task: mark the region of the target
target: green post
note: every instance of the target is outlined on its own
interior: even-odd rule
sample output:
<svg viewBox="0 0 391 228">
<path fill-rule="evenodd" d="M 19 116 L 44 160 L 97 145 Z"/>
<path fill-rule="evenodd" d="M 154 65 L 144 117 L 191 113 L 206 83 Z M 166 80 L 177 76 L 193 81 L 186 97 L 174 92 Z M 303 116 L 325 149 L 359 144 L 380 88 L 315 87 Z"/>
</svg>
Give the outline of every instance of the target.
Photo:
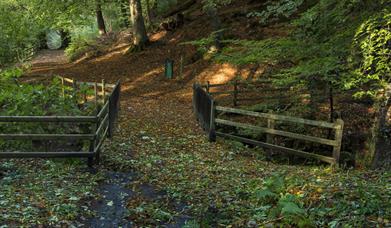
<svg viewBox="0 0 391 228">
<path fill-rule="evenodd" d="M 174 61 L 170 59 L 166 59 L 165 64 L 165 77 L 168 79 L 172 79 L 173 77 L 174 71 L 173 66 L 174 68 Z"/>
</svg>

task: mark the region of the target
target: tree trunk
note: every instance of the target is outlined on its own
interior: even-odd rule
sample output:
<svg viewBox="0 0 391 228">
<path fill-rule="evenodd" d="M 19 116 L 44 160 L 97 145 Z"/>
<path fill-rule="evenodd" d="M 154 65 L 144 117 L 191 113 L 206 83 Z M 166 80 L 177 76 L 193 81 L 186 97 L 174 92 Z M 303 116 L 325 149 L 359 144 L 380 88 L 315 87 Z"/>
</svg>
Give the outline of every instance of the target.
<svg viewBox="0 0 391 228">
<path fill-rule="evenodd" d="M 106 33 L 106 27 L 101 7 L 101 2 L 99 1 L 97 1 L 96 10 L 97 23 L 100 36 L 101 35 L 105 35 Z"/>
<path fill-rule="evenodd" d="M 385 96 L 382 103 L 381 102 L 378 108 L 378 113 L 372 133 L 372 138 L 370 146 L 370 155 L 373 159 L 372 160 L 372 168 L 376 168 L 384 166 L 391 166 L 391 134 L 390 130 L 391 126 L 391 121 L 390 117 L 391 113 L 391 84 L 389 84 L 386 90 Z"/>
<path fill-rule="evenodd" d="M 140 0 L 130 0 L 130 4 L 131 20 L 133 28 L 133 37 L 134 35 L 133 42 L 136 50 L 137 49 L 141 49 L 147 44 L 148 40 L 148 39 L 145 26 L 144 18 L 142 14 L 142 9 Z"/>
<path fill-rule="evenodd" d="M 130 16 L 129 8 L 128 5 L 127 0 L 120 0 L 121 15 L 122 19 L 122 23 L 123 27 L 128 28 L 130 24 L 129 20 Z"/>
</svg>

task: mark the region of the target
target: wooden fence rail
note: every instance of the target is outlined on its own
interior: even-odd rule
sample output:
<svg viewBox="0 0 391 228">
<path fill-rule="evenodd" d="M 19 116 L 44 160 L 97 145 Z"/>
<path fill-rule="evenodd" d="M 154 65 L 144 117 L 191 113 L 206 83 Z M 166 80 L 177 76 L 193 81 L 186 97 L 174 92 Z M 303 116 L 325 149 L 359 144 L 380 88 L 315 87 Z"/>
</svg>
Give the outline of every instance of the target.
<svg viewBox="0 0 391 228">
<path fill-rule="evenodd" d="M 265 99 L 282 99 L 284 96 L 272 96 L 274 97 L 266 96 L 262 96 L 254 98 L 240 98 L 239 95 L 249 93 L 259 92 L 259 89 L 262 88 L 262 93 L 269 92 L 274 92 L 278 91 L 282 92 L 291 90 L 291 87 L 272 88 L 268 88 L 266 91 L 263 87 L 269 87 L 273 84 L 271 80 L 258 80 L 250 83 L 238 81 L 239 80 L 235 80 L 224 84 L 211 84 L 209 81 L 205 84 L 200 86 L 205 89 L 208 94 L 212 96 L 222 95 L 226 94 L 232 96 L 232 102 L 234 107 L 237 106 L 240 101 L 256 100 Z M 210 91 L 214 88 L 225 88 L 225 91 Z M 287 99 L 291 96 L 286 96 Z"/>
<path fill-rule="evenodd" d="M 232 103 L 235 108 L 240 103 L 246 101 L 278 100 L 288 101 L 294 99 L 309 99 L 319 101 L 325 101 L 330 99 L 330 90 L 328 87 L 323 91 L 310 92 L 306 89 L 300 88 L 295 88 L 294 85 L 287 85 L 280 87 L 274 87 L 272 80 L 258 80 L 251 82 L 246 82 L 235 80 L 234 81 L 222 84 L 212 84 L 208 81 L 206 84 L 202 84 L 201 87 L 206 90 L 207 93 L 212 96 L 224 95 L 228 95 L 232 99 Z M 257 94 L 250 97 L 239 96 L 241 95 L 245 95 L 250 93 Z M 332 96 L 342 94 L 337 91 L 333 91 Z"/>
<path fill-rule="evenodd" d="M 340 156 L 344 124 L 343 120 L 339 119 L 332 123 L 323 121 L 318 121 L 268 113 L 263 113 L 255 112 L 234 108 L 218 106 L 210 95 L 207 88 L 195 83 L 193 94 L 194 110 L 198 119 L 202 126 L 208 126 L 203 128 L 209 135 L 209 140 L 214 141 L 216 136 L 224 137 L 273 150 L 289 153 L 308 158 L 314 158 L 334 165 L 338 165 Z M 330 146 L 334 149 L 331 156 L 326 156 L 285 147 L 275 144 L 274 136 L 278 136 Z M 313 126 L 313 127 L 330 129 L 334 131 L 334 139 L 331 139 L 296 133 L 285 130 L 278 130 L 276 121 Z M 231 134 L 225 133 L 220 130 L 216 130 L 216 126 L 228 126 L 238 128 L 251 130 L 256 132 L 265 133 L 267 136 L 266 142 L 263 142 Z M 262 118 L 267 121 L 267 127 L 262 127 L 233 121 L 216 117 L 220 113 L 229 113 L 247 116 Z"/>
<path fill-rule="evenodd" d="M 98 99 L 97 87 L 101 85 L 102 91 L 102 108 L 96 112 L 95 116 L 0 116 L 0 123 L 19 123 L 23 122 L 34 123 L 68 123 L 90 125 L 88 126 L 94 130 L 92 132 L 80 134 L 25 134 L 21 133 L 15 134 L 0 134 L 0 140 L 38 140 L 42 141 L 61 140 L 69 141 L 74 140 L 89 140 L 89 150 L 86 152 L 81 151 L 77 152 L 73 151 L 67 152 L 53 152 L 49 151 L 43 152 L 0 152 L 0 158 L 52 158 L 57 157 L 61 158 L 72 157 L 88 157 L 88 166 L 92 166 L 94 159 L 97 163 L 99 162 L 101 147 L 106 137 L 112 137 L 115 128 L 115 124 L 118 117 L 120 94 L 120 83 L 112 84 L 108 84 L 103 81 L 101 84 L 95 83 L 78 82 L 72 79 L 62 78 L 63 84 L 70 83 L 73 85 L 82 85 L 93 86 L 95 90 L 95 103 Z M 111 92 L 106 93 L 107 88 L 111 90 Z"/>
</svg>

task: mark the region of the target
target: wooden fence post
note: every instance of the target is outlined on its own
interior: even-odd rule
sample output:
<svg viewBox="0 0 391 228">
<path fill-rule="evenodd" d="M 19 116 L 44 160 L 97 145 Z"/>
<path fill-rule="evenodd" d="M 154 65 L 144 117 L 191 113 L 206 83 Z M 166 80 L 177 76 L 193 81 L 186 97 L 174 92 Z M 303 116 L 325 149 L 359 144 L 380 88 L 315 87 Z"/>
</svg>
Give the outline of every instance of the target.
<svg viewBox="0 0 391 228">
<path fill-rule="evenodd" d="M 97 134 L 95 135 L 94 144 L 93 142 L 94 146 L 94 152 L 98 146 L 100 140 L 99 139 L 99 135 Z M 97 152 L 96 150 L 95 159 L 95 163 L 98 164 L 99 164 L 100 160 L 100 150 L 99 148 Z M 97 119 L 96 127 L 95 129 L 95 133 L 98 130 L 100 125 L 103 120 Z M 103 137 L 105 137 L 104 135 Z"/>
<path fill-rule="evenodd" d="M 270 129 L 275 129 L 275 120 L 273 119 L 267 119 L 267 128 Z M 274 144 L 274 136 L 270 134 L 267 134 L 267 139 L 266 139 L 268 144 Z M 271 158 L 272 154 L 272 149 L 267 149 L 267 154 L 268 158 Z M 271 114 L 270 110 L 269 113 L 270 114 Z"/>
<path fill-rule="evenodd" d="M 95 101 L 93 102 L 95 102 L 96 116 L 99 112 L 98 105 L 98 88 L 97 88 L 98 86 L 96 82 L 94 84 L 94 93 L 95 99 L 94 97 Z"/>
<path fill-rule="evenodd" d="M 333 148 L 333 157 L 335 161 L 335 166 L 338 167 L 339 163 L 341 149 L 342 143 L 343 131 L 344 125 L 344 121 L 341 119 L 337 119 L 336 122 L 338 126 L 335 133 L 335 139 L 337 143 L 336 144 Z"/>
<path fill-rule="evenodd" d="M 102 79 L 102 90 L 101 88 L 102 92 L 102 101 L 104 102 L 102 102 L 104 106 L 106 99 L 105 85 L 105 81 L 106 80 Z"/>
<path fill-rule="evenodd" d="M 114 126 L 113 127 L 114 117 L 114 113 L 112 109 L 114 105 L 113 106 L 113 102 L 116 102 L 114 101 L 113 100 L 113 99 L 111 95 L 108 100 L 109 104 L 108 112 L 109 116 L 108 129 L 108 138 L 112 138 L 113 134 L 113 130 Z M 115 91 L 114 90 L 112 94 L 114 94 Z"/>
<path fill-rule="evenodd" d="M 210 108 L 211 108 L 210 112 L 210 116 L 209 131 L 209 141 L 211 142 L 215 142 L 216 140 L 215 123 L 215 102 L 212 98 L 211 100 L 211 104 Z"/>
<path fill-rule="evenodd" d="M 72 79 L 72 85 L 75 95 L 77 94 L 77 83 L 75 79 Z"/>
<path fill-rule="evenodd" d="M 236 107 L 237 105 L 238 88 L 238 83 L 236 79 L 234 82 L 234 86 L 233 101 L 233 106 Z"/>
<path fill-rule="evenodd" d="M 87 89 L 84 89 L 83 94 L 84 104 L 87 103 L 88 99 L 87 98 Z"/>
<path fill-rule="evenodd" d="M 192 101 L 193 107 L 193 112 L 196 113 L 196 105 L 194 104 L 196 104 L 195 100 L 196 96 L 196 91 L 195 93 L 196 89 L 196 83 L 193 83 L 193 97 Z"/>
<path fill-rule="evenodd" d="M 92 152 L 90 153 L 94 152 L 95 148 L 95 140 L 96 139 L 90 141 L 89 149 L 89 152 Z M 93 165 L 93 163 L 94 157 L 90 156 L 92 157 L 88 157 L 88 167 L 90 167 L 90 169 Z"/>
<path fill-rule="evenodd" d="M 179 72 L 180 70 L 179 75 L 180 79 L 184 78 L 183 77 L 184 63 L 184 59 L 183 54 L 181 54 L 180 59 L 180 67 Z"/>
</svg>

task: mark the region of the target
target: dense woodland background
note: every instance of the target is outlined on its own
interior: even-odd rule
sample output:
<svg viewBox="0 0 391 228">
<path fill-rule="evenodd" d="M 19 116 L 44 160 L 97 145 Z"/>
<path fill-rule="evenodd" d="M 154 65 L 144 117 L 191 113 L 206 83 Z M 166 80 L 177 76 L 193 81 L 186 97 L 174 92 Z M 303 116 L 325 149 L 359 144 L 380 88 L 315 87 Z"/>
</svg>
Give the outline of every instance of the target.
<svg viewBox="0 0 391 228">
<path fill-rule="evenodd" d="M 218 224 L 254 227 L 270 223 L 291 226 L 327 226 L 338 227 L 342 224 L 352 227 L 377 224 L 389 224 L 389 195 L 389 176 L 382 174 L 376 179 L 377 172 L 389 171 L 391 159 L 391 1 L 385 0 L 182 0 L 1 0 L 0 5 L 0 115 L 26 115 L 91 114 L 92 106 L 80 108 L 74 98 L 64 99 L 55 95 L 62 89 L 58 79 L 47 85 L 25 83 L 29 76 L 37 76 L 41 69 L 31 72 L 32 59 L 44 49 L 64 49 L 68 63 L 83 64 L 96 57 L 104 59 L 85 66 L 86 71 L 93 66 L 102 69 L 106 69 L 104 57 L 123 49 L 122 56 L 131 60 L 156 57 L 156 64 L 163 66 L 163 59 L 174 58 L 176 75 L 174 86 L 179 91 L 190 82 L 202 74 L 201 68 L 218 65 L 221 70 L 236 68 L 233 79 L 248 82 L 264 79 L 271 80 L 276 87 L 287 87 L 305 91 L 312 97 L 304 103 L 293 97 L 285 103 L 271 101 L 247 104 L 247 108 L 254 111 L 275 113 L 333 122 L 339 117 L 345 121 L 341 164 L 344 169 L 366 170 L 349 180 L 349 174 L 332 174 L 329 181 L 339 180 L 352 193 L 355 183 L 363 190 L 368 179 L 376 180 L 366 193 L 362 190 L 353 197 L 328 193 L 337 198 L 342 196 L 341 204 L 321 199 L 315 203 L 308 198 L 321 195 L 326 183 L 319 189 L 314 185 L 304 200 L 291 199 L 289 193 L 300 194 L 298 180 L 284 179 L 274 173 L 262 183 L 265 187 L 261 190 L 254 187 L 260 180 L 249 178 L 255 183 L 245 183 L 247 189 L 226 190 L 231 186 L 223 181 L 221 191 L 227 190 L 227 197 L 212 192 L 212 196 L 204 196 L 200 192 L 211 190 L 200 183 L 192 189 L 174 185 L 179 181 L 172 176 L 164 178 L 144 166 L 152 163 L 158 154 L 139 156 L 146 160 L 133 164 L 160 186 L 159 178 L 166 181 L 171 194 L 197 205 L 192 213 L 202 218 L 200 224 Z M 126 81 L 129 75 L 141 73 L 131 71 L 121 62 L 114 71 L 111 65 L 104 73 L 113 75 L 111 79 Z M 45 127 L 30 125 L 22 126 L 0 125 L 0 132 L 13 132 L 22 129 L 30 131 L 48 131 Z M 32 143 L 21 143 L 13 145 L 0 141 L 0 149 L 30 148 Z M 124 91 L 125 96 L 144 96 L 148 93 L 135 88 L 134 92 Z M 157 81 L 148 92 L 160 92 L 160 85 L 167 86 L 161 81 Z M 356 197 L 366 199 L 358 205 L 348 205 Z M 327 176 L 329 171 L 314 171 L 313 176 Z M 97 77 L 86 74 L 81 80 L 102 80 Z M 293 145 L 297 147 L 323 149 L 312 145 Z M 288 170 L 296 175 L 306 176 L 305 172 Z M 211 206 L 214 196 L 223 201 Z M 312 130 L 297 127 L 293 130 L 304 132 Z M 187 155 L 183 155 L 172 163 L 181 162 Z M 109 164 L 115 163 L 113 158 L 106 158 Z M 183 171 L 190 180 L 191 172 Z M 237 202 L 228 202 L 233 198 L 239 198 Z M 144 68 L 138 62 L 136 68 Z M 68 73 L 80 73 L 77 69 Z M 114 143 L 113 148 L 122 148 Z M 386 193 L 379 190 L 383 186 Z M 184 196 L 179 191 L 189 194 Z M 354 216 L 347 211 L 354 211 Z M 58 71 L 51 69 L 52 74 Z"/>
</svg>

